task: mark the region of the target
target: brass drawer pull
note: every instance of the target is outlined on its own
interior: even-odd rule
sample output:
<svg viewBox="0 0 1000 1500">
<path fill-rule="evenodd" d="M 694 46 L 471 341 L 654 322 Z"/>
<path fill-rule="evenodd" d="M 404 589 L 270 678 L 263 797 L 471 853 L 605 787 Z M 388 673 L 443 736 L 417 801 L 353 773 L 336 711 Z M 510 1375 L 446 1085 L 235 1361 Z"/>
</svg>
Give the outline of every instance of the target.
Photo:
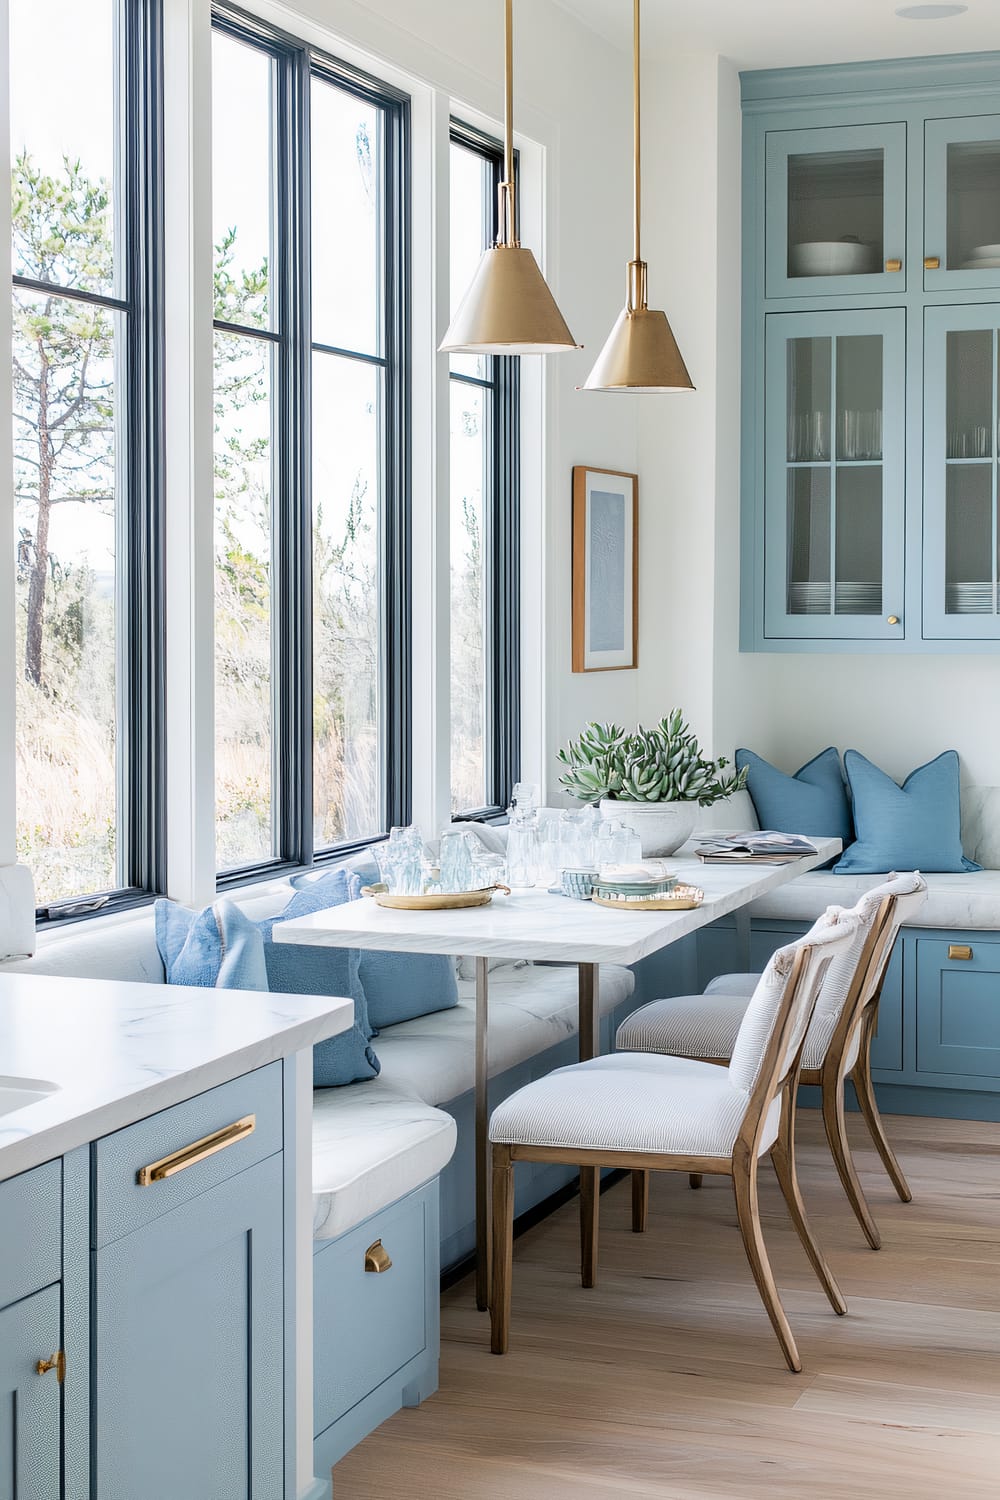
<svg viewBox="0 0 1000 1500">
<path fill-rule="evenodd" d="M 364 1260 L 364 1269 L 366 1273 L 380 1274 L 391 1268 L 392 1260 L 384 1248 L 379 1238 L 366 1250 Z"/>
<path fill-rule="evenodd" d="M 66 1371 L 66 1356 L 64 1350 L 59 1350 L 49 1359 L 39 1359 L 36 1364 L 36 1373 L 41 1376 L 55 1369 L 57 1381 L 60 1385 L 64 1382 Z"/>
<path fill-rule="evenodd" d="M 902 271 L 903 261 L 899 258 L 889 258 L 885 260 L 885 272 L 898 272 Z"/>
<path fill-rule="evenodd" d="M 246 1138 L 255 1131 L 256 1115 L 249 1115 L 218 1131 L 196 1141 L 167 1156 L 140 1169 L 137 1174 L 137 1184 L 145 1186 L 166 1179 Z"/>
<path fill-rule="evenodd" d="M 948 949 L 948 958 L 951 960 L 971 960 L 973 956 L 973 951 L 971 945 L 957 944 L 951 944 Z"/>
<path fill-rule="evenodd" d="M 937 256 L 927 256 L 924 260 L 924 268 L 927 270 L 936 270 L 940 268 L 940 258 Z"/>
</svg>

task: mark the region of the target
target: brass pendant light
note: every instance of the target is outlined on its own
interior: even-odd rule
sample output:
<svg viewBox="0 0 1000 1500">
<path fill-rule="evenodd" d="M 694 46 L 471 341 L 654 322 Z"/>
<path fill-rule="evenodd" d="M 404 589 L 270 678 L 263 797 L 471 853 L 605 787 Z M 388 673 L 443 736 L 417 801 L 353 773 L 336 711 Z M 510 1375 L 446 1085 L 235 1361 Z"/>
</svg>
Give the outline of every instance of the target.
<svg viewBox="0 0 1000 1500">
<path fill-rule="evenodd" d="M 564 352 L 578 347 L 545 281 L 531 250 L 520 246 L 517 236 L 513 133 L 513 0 L 505 0 L 505 76 L 504 181 L 498 185 L 498 231 L 496 245 L 485 251 L 471 283 L 454 316 L 440 348 L 441 352 L 499 354 L 503 355 Z"/>
<path fill-rule="evenodd" d="M 627 268 L 626 304 L 615 324 L 582 389 L 586 391 L 657 393 L 694 389 L 693 385 L 664 311 L 650 310 L 647 304 L 647 266 L 641 257 L 640 240 L 641 218 L 640 125 L 640 0 L 633 0 L 634 154 L 634 254 Z"/>
</svg>

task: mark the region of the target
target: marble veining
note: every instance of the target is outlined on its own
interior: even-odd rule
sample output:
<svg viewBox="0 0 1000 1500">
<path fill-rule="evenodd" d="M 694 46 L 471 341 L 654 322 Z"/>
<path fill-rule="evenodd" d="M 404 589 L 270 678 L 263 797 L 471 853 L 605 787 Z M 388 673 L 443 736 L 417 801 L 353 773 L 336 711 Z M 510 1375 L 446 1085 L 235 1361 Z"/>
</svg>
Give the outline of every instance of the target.
<svg viewBox="0 0 1000 1500">
<path fill-rule="evenodd" d="M 349 1028 L 353 1017 L 353 1003 L 346 999 L 286 995 L 38 975 L 0 974 L 0 1072 L 4 1077 L 48 1080 L 58 1088 L 44 1098 L 0 1117 L 0 1179 L 6 1178 L 201 1092 Z"/>
<path fill-rule="evenodd" d="M 699 886 L 705 894 L 703 905 L 690 912 L 633 913 L 598 907 L 539 890 L 518 890 L 508 897 L 499 895 L 486 907 L 434 912 L 410 912 L 381 908 L 372 900 L 354 902 L 275 925 L 274 941 L 323 946 L 362 947 L 416 952 L 557 961 L 632 964 L 705 925 L 740 908 L 830 859 L 842 849 L 839 839 L 816 839 L 817 854 L 787 865 L 704 864 L 695 857 L 690 843 L 669 861 L 683 881 Z"/>
</svg>

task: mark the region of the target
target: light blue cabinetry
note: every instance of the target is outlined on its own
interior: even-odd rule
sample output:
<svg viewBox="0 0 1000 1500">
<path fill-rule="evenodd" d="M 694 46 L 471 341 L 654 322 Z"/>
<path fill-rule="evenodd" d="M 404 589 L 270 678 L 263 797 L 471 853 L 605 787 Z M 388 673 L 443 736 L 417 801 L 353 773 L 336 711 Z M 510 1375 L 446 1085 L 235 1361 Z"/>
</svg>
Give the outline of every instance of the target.
<svg viewBox="0 0 1000 1500">
<path fill-rule="evenodd" d="M 61 1493 L 61 1461 L 60 1438 L 61 1390 L 56 1367 L 39 1373 L 37 1364 L 57 1354 L 61 1338 L 60 1291 L 56 1284 L 0 1310 L 0 1500 L 57 1500 Z"/>
<path fill-rule="evenodd" d="M 994 651 L 1000 634 L 997 498 L 998 455 L 997 332 L 1000 328 L 1000 54 L 744 74 L 744 329 L 742 649 L 783 651 Z"/>
</svg>

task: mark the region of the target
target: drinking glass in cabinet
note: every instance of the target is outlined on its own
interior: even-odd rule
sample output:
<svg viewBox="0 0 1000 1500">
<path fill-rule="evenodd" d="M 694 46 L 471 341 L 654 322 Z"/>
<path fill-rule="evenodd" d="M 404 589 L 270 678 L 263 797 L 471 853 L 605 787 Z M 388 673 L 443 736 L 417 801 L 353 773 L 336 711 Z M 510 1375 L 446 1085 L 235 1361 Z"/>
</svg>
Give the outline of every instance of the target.
<svg viewBox="0 0 1000 1500">
<path fill-rule="evenodd" d="M 788 405 L 787 454 L 789 462 L 827 462 L 830 457 L 830 433 L 832 342 L 828 337 L 792 339 L 788 346 Z"/>
<path fill-rule="evenodd" d="M 792 278 L 865 274 L 881 270 L 884 250 L 884 151 L 880 147 L 865 150 L 796 154 L 788 157 L 788 276 Z"/>
</svg>

